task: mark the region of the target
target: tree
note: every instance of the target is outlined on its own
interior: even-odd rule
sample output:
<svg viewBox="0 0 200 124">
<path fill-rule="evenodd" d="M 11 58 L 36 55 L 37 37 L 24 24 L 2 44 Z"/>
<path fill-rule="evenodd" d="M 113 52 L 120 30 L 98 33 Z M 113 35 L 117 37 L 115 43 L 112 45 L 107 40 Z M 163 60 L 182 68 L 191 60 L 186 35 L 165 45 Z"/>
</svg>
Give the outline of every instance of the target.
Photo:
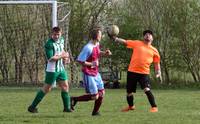
<svg viewBox="0 0 200 124">
<path fill-rule="evenodd" d="M 191 74 L 195 82 L 200 82 L 200 38 L 199 34 L 200 28 L 200 13 L 199 15 L 200 8 L 199 10 L 200 5 L 198 0 L 190 1 L 191 0 L 186 0 L 184 1 L 177 1 L 177 8 L 176 13 L 178 18 L 176 20 L 176 31 L 177 35 L 176 36 L 178 40 L 180 45 L 179 48 L 181 50 L 181 54 L 186 65 L 187 65 L 187 69 Z"/>
</svg>

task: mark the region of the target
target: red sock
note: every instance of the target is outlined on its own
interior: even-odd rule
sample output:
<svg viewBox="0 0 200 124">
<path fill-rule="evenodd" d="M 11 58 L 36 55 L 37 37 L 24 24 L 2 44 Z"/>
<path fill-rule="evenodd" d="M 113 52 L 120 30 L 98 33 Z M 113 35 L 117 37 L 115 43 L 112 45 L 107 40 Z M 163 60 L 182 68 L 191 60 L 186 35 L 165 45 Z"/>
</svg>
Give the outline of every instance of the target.
<svg viewBox="0 0 200 124">
<path fill-rule="evenodd" d="M 77 96 L 79 97 L 74 97 L 74 100 L 77 101 L 87 101 L 92 100 L 92 95 L 88 94 L 87 95 Z"/>
<path fill-rule="evenodd" d="M 100 97 L 96 100 L 95 101 L 94 110 L 93 108 L 93 113 L 94 113 L 98 112 L 103 100 L 103 97 L 102 96 L 98 96 Z"/>
</svg>

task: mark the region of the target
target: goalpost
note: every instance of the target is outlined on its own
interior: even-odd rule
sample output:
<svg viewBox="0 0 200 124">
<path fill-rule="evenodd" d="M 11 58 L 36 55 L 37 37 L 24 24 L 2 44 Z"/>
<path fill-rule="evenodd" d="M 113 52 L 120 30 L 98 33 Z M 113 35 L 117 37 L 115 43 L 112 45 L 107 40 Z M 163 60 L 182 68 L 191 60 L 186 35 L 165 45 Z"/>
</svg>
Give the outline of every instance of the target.
<svg viewBox="0 0 200 124">
<path fill-rule="evenodd" d="M 45 42 L 49 36 L 51 32 L 51 28 L 55 26 L 60 26 L 63 30 L 63 35 L 66 41 L 65 45 L 67 49 L 71 54 L 70 46 L 68 41 L 68 37 L 70 9 L 69 4 L 65 2 L 58 2 L 55 0 L 28 0 L 8 1 L 0 1 L 0 54 L 0 85 L 12 83 L 19 84 L 29 84 L 31 83 L 38 84 L 44 80 L 44 70 L 46 61 L 44 55 L 44 51 L 43 47 Z M 78 82 L 77 76 L 76 74 L 75 77 L 69 75 L 69 80 L 72 82 Z M 74 64 L 67 65 L 68 70 L 75 70 L 74 67 L 71 69 Z"/>
<path fill-rule="evenodd" d="M 51 4 L 52 6 L 52 27 L 59 25 L 57 23 L 57 1 L 55 0 L 49 0 L 51 1 L 46 0 L 42 1 L 42 0 L 31 1 L 27 1 L 23 0 L 24 1 L 0 1 L 0 4 L 8 5 L 13 4 L 13 5 L 22 4 Z"/>
</svg>

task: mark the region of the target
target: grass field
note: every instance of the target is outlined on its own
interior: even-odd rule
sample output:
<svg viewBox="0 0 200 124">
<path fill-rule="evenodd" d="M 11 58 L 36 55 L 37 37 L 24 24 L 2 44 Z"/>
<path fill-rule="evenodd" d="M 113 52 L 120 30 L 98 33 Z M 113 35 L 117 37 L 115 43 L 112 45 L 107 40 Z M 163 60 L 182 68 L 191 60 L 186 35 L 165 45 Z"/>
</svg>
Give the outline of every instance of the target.
<svg viewBox="0 0 200 124">
<path fill-rule="evenodd" d="M 91 117 L 91 112 L 93 108 L 93 102 L 80 103 L 76 107 L 75 112 L 71 113 L 63 113 L 62 110 L 63 108 L 59 90 L 55 89 L 47 95 L 39 105 L 39 113 L 33 114 L 27 112 L 27 107 L 32 101 L 38 88 L 16 88 L 0 87 L 0 124 L 199 124 L 200 122 L 200 91 L 198 90 L 153 90 L 159 109 L 159 113 L 150 113 L 149 110 L 150 107 L 146 97 L 142 91 L 138 90 L 135 100 L 136 100 L 136 109 L 137 110 L 125 113 L 120 112 L 120 109 L 126 105 L 125 94 L 125 89 L 121 89 L 117 90 L 107 89 L 105 98 L 103 104 L 101 108 L 101 116 L 95 117 Z M 82 89 L 71 89 L 71 95 L 81 95 L 85 91 Z"/>
</svg>

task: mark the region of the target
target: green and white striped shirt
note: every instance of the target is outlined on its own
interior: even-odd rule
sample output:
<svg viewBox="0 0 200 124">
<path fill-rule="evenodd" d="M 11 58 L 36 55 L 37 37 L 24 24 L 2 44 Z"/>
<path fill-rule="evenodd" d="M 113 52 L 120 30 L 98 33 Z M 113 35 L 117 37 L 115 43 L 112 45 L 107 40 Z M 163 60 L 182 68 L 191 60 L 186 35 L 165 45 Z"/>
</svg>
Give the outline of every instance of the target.
<svg viewBox="0 0 200 124">
<path fill-rule="evenodd" d="M 64 38 L 62 37 L 57 40 L 59 41 L 55 41 L 52 39 L 50 37 L 50 40 L 49 38 L 45 45 L 45 51 L 47 59 L 48 59 L 46 67 L 46 72 L 59 72 L 64 70 L 64 66 L 63 61 L 64 60 L 60 59 L 56 61 L 49 61 L 50 58 L 57 54 L 57 55 L 61 55 L 62 51 L 64 51 Z"/>
</svg>

